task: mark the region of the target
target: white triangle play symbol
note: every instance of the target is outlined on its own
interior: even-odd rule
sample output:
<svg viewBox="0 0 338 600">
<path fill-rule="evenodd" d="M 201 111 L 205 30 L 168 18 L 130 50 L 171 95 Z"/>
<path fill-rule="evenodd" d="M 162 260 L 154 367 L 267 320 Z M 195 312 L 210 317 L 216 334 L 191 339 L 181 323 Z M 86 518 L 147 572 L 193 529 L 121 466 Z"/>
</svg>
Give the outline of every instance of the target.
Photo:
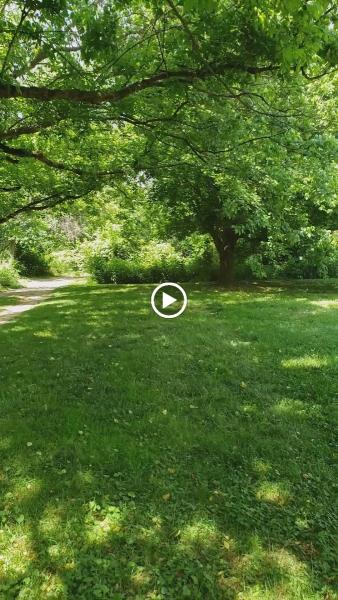
<svg viewBox="0 0 338 600">
<path fill-rule="evenodd" d="M 175 298 L 168 294 L 164 292 L 162 294 L 162 308 L 164 309 L 171 305 L 172 304 L 177 301 Z"/>
</svg>

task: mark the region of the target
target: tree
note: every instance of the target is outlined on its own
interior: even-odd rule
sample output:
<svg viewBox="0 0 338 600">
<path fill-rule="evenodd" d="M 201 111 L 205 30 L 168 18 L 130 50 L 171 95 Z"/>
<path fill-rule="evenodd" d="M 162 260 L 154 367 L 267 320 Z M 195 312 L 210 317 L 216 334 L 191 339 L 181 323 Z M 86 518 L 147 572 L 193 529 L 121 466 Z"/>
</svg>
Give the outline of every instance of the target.
<svg viewBox="0 0 338 600">
<path fill-rule="evenodd" d="M 148 171 L 153 180 L 152 198 L 154 203 L 163 203 L 166 208 L 164 220 L 170 232 L 177 231 L 183 236 L 192 231 L 208 233 L 213 240 L 219 257 L 221 282 L 226 283 L 233 281 L 235 257 L 238 252 L 249 254 L 256 251 L 259 244 L 279 230 L 284 231 L 317 223 L 337 229 L 337 180 L 335 164 L 337 145 L 334 135 L 334 107 L 329 87 L 318 81 L 312 90 L 292 89 L 287 91 L 285 99 L 279 83 L 263 87 L 265 97 L 280 97 L 281 101 L 295 107 L 294 111 L 241 111 L 226 104 L 206 113 L 203 107 L 181 121 L 181 130 L 175 146 L 164 149 L 161 135 L 149 138 Z M 190 153 L 183 142 L 190 131 L 189 141 L 194 153 Z M 199 127 L 190 132 L 195 120 Z"/>
</svg>

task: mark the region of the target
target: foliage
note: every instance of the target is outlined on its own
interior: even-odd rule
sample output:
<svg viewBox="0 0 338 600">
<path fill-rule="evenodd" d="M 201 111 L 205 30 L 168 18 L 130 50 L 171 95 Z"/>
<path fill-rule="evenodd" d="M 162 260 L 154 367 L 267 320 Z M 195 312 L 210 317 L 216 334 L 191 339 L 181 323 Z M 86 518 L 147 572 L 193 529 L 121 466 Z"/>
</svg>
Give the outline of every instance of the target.
<svg viewBox="0 0 338 600">
<path fill-rule="evenodd" d="M 18 268 L 23 275 L 34 276 L 53 274 L 60 274 L 81 269 L 80 256 L 76 254 L 76 244 L 81 241 L 82 229 L 81 216 L 73 215 L 53 215 L 39 216 L 32 215 L 7 224 L 1 228 L 0 241 L 0 248 L 3 254 L 10 254 L 15 257 Z"/>
<path fill-rule="evenodd" d="M 152 145 L 149 172 L 155 156 L 169 165 L 179 158 L 179 162 L 174 169 L 166 169 L 154 175 L 150 195 L 153 205 L 162 209 L 162 227 L 168 234 L 185 235 L 192 230 L 207 233 L 213 240 L 219 256 L 221 268 L 231 277 L 237 253 L 246 248 L 248 256 L 255 253 L 260 243 L 276 236 L 279 229 L 281 241 L 284 232 L 312 226 L 334 230 L 338 228 L 337 211 L 337 172 L 335 162 L 336 143 L 328 127 L 326 135 L 309 140 L 309 131 L 304 135 L 305 123 L 291 118 L 285 123 L 279 121 L 267 121 L 265 117 L 246 115 L 239 121 L 236 108 L 226 106 L 221 110 L 224 121 L 219 122 L 219 114 L 207 114 L 203 107 L 186 121 L 187 133 L 193 117 L 200 124 L 202 134 L 193 138 L 195 149 L 208 148 L 208 161 L 203 153 L 200 161 L 192 160 L 185 147 L 164 149 L 160 143 Z M 300 98 L 297 92 L 292 100 L 290 91 L 287 102 L 303 102 L 306 111 L 313 111 L 313 98 Z M 305 126 L 312 128 L 319 116 L 314 111 Z M 285 247 L 290 246 L 290 240 L 284 235 Z M 278 91 L 271 86 L 271 95 Z"/>
<path fill-rule="evenodd" d="M 50 268 L 47 257 L 35 250 L 31 250 L 26 247 L 22 245 L 17 244 L 15 254 L 19 269 L 22 275 L 27 276 L 41 276 L 50 274 Z"/>
<path fill-rule="evenodd" d="M 0 288 L 3 287 L 15 288 L 19 286 L 19 274 L 17 269 L 13 261 L 9 261 L 5 262 L 0 261 Z"/>
<path fill-rule="evenodd" d="M 317 278 L 338 277 L 338 244 L 337 235 L 332 236 L 329 231 L 322 231 L 313 227 L 300 231 L 298 242 L 294 244 L 290 250 L 290 257 L 282 272 L 287 277 Z"/>
<path fill-rule="evenodd" d="M 79 256 L 83 255 L 83 269 L 94 276 L 99 283 L 136 283 L 159 282 L 164 280 L 185 281 L 194 279 L 207 280 L 215 277 L 214 258 L 209 237 L 197 233 L 180 240 L 163 232 L 163 212 L 152 205 L 145 189 L 134 187 L 133 192 L 127 199 L 119 197 L 114 194 L 110 201 L 104 200 L 104 208 L 99 218 L 85 229 L 85 239 L 75 246 Z M 106 189 L 103 194 L 111 194 Z"/>
<path fill-rule="evenodd" d="M 255 254 L 251 254 L 245 261 L 254 276 L 264 279 L 274 277 L 315 279 L 319 278 L 338 277 L 338 245 L 337 234 L 312 226 L 289 232 L 287 234 L 280 231 L 265 242 L 261 243 Z"/>
<path fill-rule="evenodd" d="M 75 246 L 74 248 L 68 248 L 61 250 L 56 250 L 50 253 L 47 258 L 50 272 L 54 275 L 68 275 L 85 274 L 85 259 L 82 252 Z"/>
<path fill-rule="evenodd" d="M 86 261 L 88 272 L 92 274 L 98 283 L 152 283 L 166 281 L 176 281 L 207 280 L 217 275 L 212 263 L 212 256 L 207 252 L 200 254 L 192 247 L 188 253 L 178 252 L 170 243 L 151 243 L 139 249 L 138 255 L 127 258 L 118 257 L 110 248 L 110 255 L 107 256 L 107 247 L 104 252 L 90 255 Z"/>
<path fill-rule="evenodd" d="M 332 4 L 327 0 L 304 4 L 301 0 L 292 0 L 273 4 L 266 0 L 179 2 L 173 0 L 90 3 L 84 1 L 36 2 L 3 2 L 0 14 L 1 41 L 0 46 L 0 224 L 33 212 L 39 213 L 51 207 L 56 214 L 86 207 L 91 216 L 97 211 L 96 194 L 108 184 L 116 191 L 145 177 L 144 186 L 174 170 L 176 182 L 181 180 L 181 168 L 198 172 L 220 192 L 221 202 L 219 207 L 230 220 L 230 228 L 239 227 L 243 236 L 269 214 L 268 207 L 276 178 L 275 195 L 286 192 L 281 185 L 285 154 L 297 163 L 301 154 L 308 162 L 308 172 L 317 171 L 316 153 L 330 164 L 334 150 L 334 128 L 335 88 L 334 67 L 337 55 L 337 43 Z M 260 181 L 268 187 L 266 204 L 265 190 L 258 190 Z M 278 154 L 279 168 L 269 162 Z M 253 158 L 259 149 L 257 164 Z M 248 156 L 241 155 L 248 148 Z"/>
</svg>

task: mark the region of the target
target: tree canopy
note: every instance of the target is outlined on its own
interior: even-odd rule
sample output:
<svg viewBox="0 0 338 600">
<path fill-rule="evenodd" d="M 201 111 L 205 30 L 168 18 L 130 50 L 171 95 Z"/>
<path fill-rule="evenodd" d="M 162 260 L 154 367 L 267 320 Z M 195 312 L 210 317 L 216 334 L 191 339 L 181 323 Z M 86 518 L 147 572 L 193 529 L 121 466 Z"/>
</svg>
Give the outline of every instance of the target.
<svg viewBox="0 0 338 600">
<path fill-rule="evenodd" d="M 221 254 L 231 239 L 261 236 L 288 215 L 336 226 L 335 159 L 337 148 L 335 136 L 337 38 L 335 30 L 336 4 L 329 0 L 310 2 L 299 0 L 234 0 L 138 1 L 32 0 L 8 2 L 0 1 L 0 223 L 6 223 L 23 214 L 59 207 L 69 211 L 80 201 L 92 208 L 98 192 L 108 185 L 114 189 L 146 180 L 169 211 L 178 230 L 195 228 L 210 233 Z"/>
</svg>

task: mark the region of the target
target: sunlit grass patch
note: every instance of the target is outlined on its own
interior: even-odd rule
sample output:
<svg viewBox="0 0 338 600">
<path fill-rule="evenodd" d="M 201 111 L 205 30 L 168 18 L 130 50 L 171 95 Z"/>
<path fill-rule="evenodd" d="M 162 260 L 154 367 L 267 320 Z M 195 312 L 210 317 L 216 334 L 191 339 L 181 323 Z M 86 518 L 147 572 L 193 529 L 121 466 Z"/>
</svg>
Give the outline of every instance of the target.
<svg viewBox="0 0 338 600">
<path fill-rule="evenodd" d="M 338 301 L 337 299 L 333 300 L 332 299 L 328 300 L 326 300 L 320 299 L 322 300 L 317 300 L 311 301 L 311 304 L 323 308 L 329 308 L 327 309 L 336 308 L 337 310 L 338 306 Z"/>
<path fill-rule="evenodd" d="M 141 590 L 146 586 L 147 586 L 151 583 L 152 577 L 150 573 L 143 567 L 138 567 L 136 566 L 132 574 L 131 575 L 131 582 L 133 586 L 134 586 L 137 591 Z"/>
<path fill-rule="evenodd" d="M 41 584 L 42 585 L 37 585 L 35 591 L 36 597 L 39 597 L 54 600 L 64 600 L 67 596 L 67 588 L 62 580 L 61 576 L 53 573 L 46 573 Z"/>
<path fill-rule="evenodd" d="M 213 523 L 201 520 L 194 523 L 186 525 L 179 533 L 179 537 L 178 548 L 184 552 L 195 555 L 202 553 L 214 552 L 221 544 L 221 538 L 219 532 Z"/>
<path fill-rule="evenodd" d="M 34 332 L 33 336 L 40 338 L 51 338 L 55 337 L 56 334 L 49 328 L 47 328 Z"/>
<path fill-rule="evenodd" d="M 277 482 L 265 481 L 260 484 L 256 494 L 258 500 L 278 505 L 283 506 L 289 502 L 291 498 L 291 494 L 286 482 Z"/>
<path fill-rule="evenodd" d="M 103 509 L 93 501 L 89 505 L 89 512 L 86 517 L 85 524 L 86 529 L 85 531 L 88 542 L 97 544 L 101 543 L 109 538 L 113 535 L 121 533 L 123 524 L 123 515 L 120 509 L 116 506 L 110 506 L 105 509 Z"/>
<path fill-rule="evenodd" d="M 283 548 L 277 548 L 267 549 L 262 546 L 260 540 L 256 539 L 253 543 L 252 551 L 235 560 L 230 579 L 241 582 L 239 593 L 235 600 L 278 600 L 292 600 L 300 598 L 315 600 L 320 598 L 312 588 L 310 576 L 306 565 L 291 552 Z"/>
<path fill-rule="evenodd" d="M 58 530 L 62 530 L 62 507 L 57 506 L 53 505 L 47 505 L 44 509 L 38 524 L 39 530 L 43 536 L 48 537 L 54 537 Z"/>
<path fill-rule="evenodd" d="M 327 366 L 328 362 L 328 357 L 312 356 L 308 355 L 308 356 L 293 358 L 288 359 L 281 362 L 282 366 L 286 368 L 314 368 L 319 369 L 319 368 Z"/>
<path fill-rule="evenodd" d="M 289 398 L 283 398 L 277 402 L 273 409 L 275 413 L 282 415 L 299 415 L 297 416 L 305 415 L 307 411 L 307 404 L 300 400 Z"/>
<path fill-rule="evenodd" d="M 6 528 L 0 530 L 0 542 L 1 546 L 0 563 L 0 582 L 5 580 L 7 577 L 11 579 L 25 573 L 32 563 L 36 558 L 36 554 L 34 550 L 32 542 L 30 538 L 29 527 L 21 524 L 17 524 L 12 526 L 10 531 Z M 0 592 L 1 590 L 1 582 L 0 584 Z"/>
</svg>

